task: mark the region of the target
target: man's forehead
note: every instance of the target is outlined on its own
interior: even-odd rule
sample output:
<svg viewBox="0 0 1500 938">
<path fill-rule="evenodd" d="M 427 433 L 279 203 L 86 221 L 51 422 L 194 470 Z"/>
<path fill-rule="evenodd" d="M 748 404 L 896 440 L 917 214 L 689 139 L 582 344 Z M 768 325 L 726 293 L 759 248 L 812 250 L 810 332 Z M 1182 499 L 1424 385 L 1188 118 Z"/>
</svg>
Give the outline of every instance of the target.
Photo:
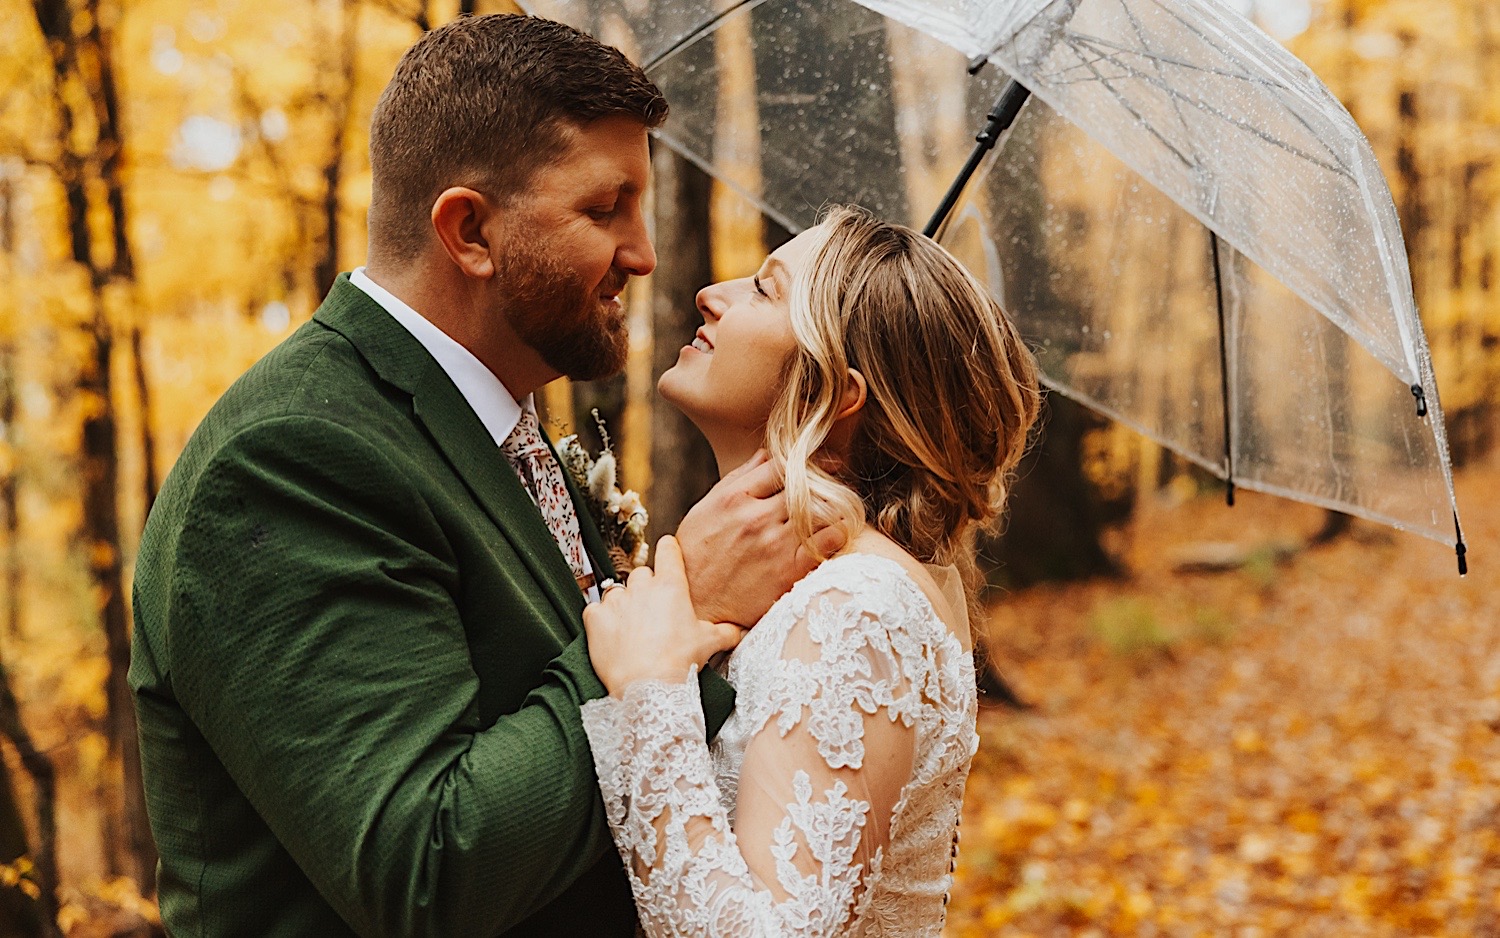
<svg viewBox="0 0 1500 938">
<path fill-rule="evenodd" d="M 565 129 L 565 145 L 561 154 L 542 168 L 542 174 L 562 175 L 591 189 L 617 191 L 626 194 L 639 194 L 645 186 L 649 173 L 649 152 L 646 127 L 638 122 L 617 118 L 605 118 L 584 126 L 568 125 Z"/>
</svg>

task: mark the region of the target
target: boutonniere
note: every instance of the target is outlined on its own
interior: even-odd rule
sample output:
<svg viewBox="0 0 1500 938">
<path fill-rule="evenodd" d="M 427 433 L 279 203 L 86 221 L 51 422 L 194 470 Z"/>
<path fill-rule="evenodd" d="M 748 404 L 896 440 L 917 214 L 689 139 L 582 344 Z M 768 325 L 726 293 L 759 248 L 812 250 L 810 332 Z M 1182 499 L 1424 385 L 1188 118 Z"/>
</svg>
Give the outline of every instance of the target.
<svg viewBox="0 0 1500 938">
<path fill-rule="evenodd" d="M 633 490 L 621 490 L 617 483 L 617 465 L 603 420 L 596 410 L 592 412 L 603 446 L 597 458 L 588 452 L 575 434 L 563 438 L 556 444 L 560 460 L 582 494 L 583 503 L 599 529 L 611 562 L 622 576 L 646 562 L 649 546 L 646 537 L 648 515 L 639 495 Z"/>
</svg>

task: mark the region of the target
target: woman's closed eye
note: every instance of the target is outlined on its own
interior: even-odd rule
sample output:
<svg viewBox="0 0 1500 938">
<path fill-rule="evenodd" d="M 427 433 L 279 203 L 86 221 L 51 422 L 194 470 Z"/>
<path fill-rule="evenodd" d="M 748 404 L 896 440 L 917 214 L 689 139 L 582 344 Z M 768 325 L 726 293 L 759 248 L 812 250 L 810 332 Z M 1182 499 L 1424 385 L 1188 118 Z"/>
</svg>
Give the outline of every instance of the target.
<svg viewBox="0 0 1500 938">
<path fill-rule="evenodd" d="M 763 287 L 758 274 L 751 277 L 756 291 L 763 297 L 770 299 L 769 295 Z"/>
</svg>

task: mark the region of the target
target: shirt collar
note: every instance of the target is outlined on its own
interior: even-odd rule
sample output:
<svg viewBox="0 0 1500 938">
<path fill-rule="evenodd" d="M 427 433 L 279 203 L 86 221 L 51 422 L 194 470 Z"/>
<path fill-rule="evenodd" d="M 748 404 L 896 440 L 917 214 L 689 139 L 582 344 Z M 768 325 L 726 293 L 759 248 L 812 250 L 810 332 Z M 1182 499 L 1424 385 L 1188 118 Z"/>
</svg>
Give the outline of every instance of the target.
<svg viewBox="0 0 1500 938">
<path fill-rule="evenodd" d="M 403 301 L 372 280 L 361 265 L 350 274 L 350 282 L 365 292 L 413 336 L 434 358 L 472 408 L 497 445 L 502 445 L 520 420 L 523 410 L 534 413 L 534 395 L 529 395 L 519 404 L 492 371 L 467 349 Z"/>
</svg>

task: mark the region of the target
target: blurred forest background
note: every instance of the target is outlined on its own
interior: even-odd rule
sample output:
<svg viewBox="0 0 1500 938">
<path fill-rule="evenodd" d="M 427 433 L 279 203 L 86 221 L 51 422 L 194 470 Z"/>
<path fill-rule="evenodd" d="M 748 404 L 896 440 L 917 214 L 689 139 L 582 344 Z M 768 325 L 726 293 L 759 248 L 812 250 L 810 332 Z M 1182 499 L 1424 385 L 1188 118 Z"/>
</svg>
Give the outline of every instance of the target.
<svg viewBox="0 0 1500 938">
<path fill-rule="evenodd" d="M 1201 472 L 1053 396 L 1046 431 L 1017 484 L 1008 536 L 990 541 L 992 697 L 968 798 L 952 934 L 1500 935 L 1500 584 L 1493 548 L 1500 545 L 1494 449 L 1500 366 L 1500 12 L 1495 0 L 1244 0 L 1241 4 L 1331 85 L 1370 136 L 1397 200 L 1446 412 L 1476 572 L 1461 582 L 1440 545 L 1249 493 L 1231 511 Z M 0 936 L 155 934 L 152 845 L 144 817 L 127 669 L 131 560 L 156 488 L 200 418 L 235 377 L 311 315 L 336 273 L 362 263 L 369 187 L 366 134 L 370 110 L 401 52 L 423 31 L 462 13 L 513 10 L 494 0 L 0 0 L 0 738 Z M 656 531 L 668 531 L 710 480 L 711 461 L 690 426 L 655 405 L 654 380 L 696 326 L 691 295 L 710 279 L 743 275 L 788 234 L 679 158 L 655 153 L 658 273 L 631 286 L 632 364 L 619 380 L 546 389 L 544 407 L 553 431 L 592 433 L 594 408 L 609 422 L 626 484 L 644 491 Z"/>
</svg>

